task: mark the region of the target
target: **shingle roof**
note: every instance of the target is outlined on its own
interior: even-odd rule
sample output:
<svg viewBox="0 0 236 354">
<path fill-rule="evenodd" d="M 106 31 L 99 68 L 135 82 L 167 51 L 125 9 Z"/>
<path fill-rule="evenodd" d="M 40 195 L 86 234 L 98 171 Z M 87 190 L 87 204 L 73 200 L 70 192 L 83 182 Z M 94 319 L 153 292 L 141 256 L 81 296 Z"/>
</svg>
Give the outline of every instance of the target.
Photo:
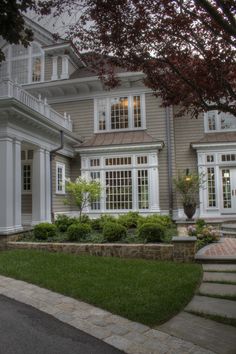
<svg viewBox="0 0 236 354">
<path fill-rule="evenodd" d="M 197 144 L 216 143 L 225 143 L 236 142 L 236 132 L 221 132 L 217 133 L 211 133 L 205 134 L 205 136 L 201 139 L 199 141 L 193 142 L 192 141 L 191 145 Z"/>
<path fill-rule="evenodd" d="M 146 131 L 142 130 L 140 131 L 117 132 L 105 133 L 99 133 L 95 134 L 89 139 L 80 145 L 74 146 L 77 147 L 81 148 L 90 147 L 101 147 L 115 145 L 139 144 L 152 143 L 157 143 L 158 141 L 154 140 Z M 159 143 L 164 143 L 160 140 Z"/>
</svg>

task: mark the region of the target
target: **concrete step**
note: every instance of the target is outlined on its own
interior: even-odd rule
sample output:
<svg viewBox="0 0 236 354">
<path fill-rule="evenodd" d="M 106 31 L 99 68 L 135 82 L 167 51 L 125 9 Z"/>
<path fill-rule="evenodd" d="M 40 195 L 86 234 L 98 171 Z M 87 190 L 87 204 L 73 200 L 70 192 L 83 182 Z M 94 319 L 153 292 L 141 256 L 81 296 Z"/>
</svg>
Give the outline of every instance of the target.
<svg viewBox="0 0 236 354">
<path fill-rule="evenodd" d="M 236 283 L 236 273 L 217 272 L 204 272 L 203 277 L 203 281 L 208 282 L 223 282 Z"/>
<path fill-rule="evenodd" d="M 202 283 L 199 289 L 199 293 L 203 295 L 214 296 L 235 296 L 236 298 L 236 285 L 221 284 L 213 283 Z"/>
<path fill-rule="evenodd" d="M 218 354 L 235 354 L 236 342 L 236 328 L 234 327 L 210 320 L 191 314 L 185 312 L 181 312 L 176 316 L 169 321 L 162 325 L 157 328 L 159 330 L 182 339 L 189 341 L 204 348 L 212 351 Z"/>
<path fill-rule="evenodd" d="M 236 223 L 225 223 L 223 224 L 222 224 L 221 228 L 222 236 L 225 237 L 236 238 Z"/>
<path fill-rule="evenodd" d="M 187 306 L 185 309 L 186 311 L 198 313 L 199 314 L 214 315 L 222 317 L 226 317 L 232 319 L 236 319 L 236 303 L 235 301 L 216 298 L 211 298 L 213 297 L 195 295 L 192 300 Z"/>
<path fill-rule="evenodd" d="M 205 271 L 228 272 L 236 272 L 236 264 L 203 264 L 203 270 Z"/>
</svg>

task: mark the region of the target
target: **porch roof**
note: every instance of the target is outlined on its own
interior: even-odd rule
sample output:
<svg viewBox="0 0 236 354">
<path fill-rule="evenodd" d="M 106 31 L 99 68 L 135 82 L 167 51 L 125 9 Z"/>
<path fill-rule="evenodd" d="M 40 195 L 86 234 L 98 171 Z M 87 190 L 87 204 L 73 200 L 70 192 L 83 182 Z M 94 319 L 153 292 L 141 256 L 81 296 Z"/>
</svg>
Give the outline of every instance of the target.
<svg viewBox="0 0 236 354">
<path fill-rule="evenodd" d="M 144 130 L 138 131 L 129 131 L 101 133 L 97 133 L 83 143 L 79 145 L 75 145 L 74 148 L 81 150 L 97 148 L 106 148 L 118 146 L 120 147 L 125 146 L 131 146 L 130 147 L 139 145 L 144 146 L 148 145 L 149 146 L 156 147 L 160 149 L 164 146 L 164 142 L 156 140 Z"/>
<path fill-rule="evenodd" d="M 205 136 L 201 139 L 199 141 L 193 142 L 192 141 L 191 146 L 194 148 L 203 145 L 209 145 L 209 146 L 213 144 L 223 144 L 236 143 L 236 132 L 219 132 L 217 133 L 211 133 L 205 134 Z"/>
</svg>

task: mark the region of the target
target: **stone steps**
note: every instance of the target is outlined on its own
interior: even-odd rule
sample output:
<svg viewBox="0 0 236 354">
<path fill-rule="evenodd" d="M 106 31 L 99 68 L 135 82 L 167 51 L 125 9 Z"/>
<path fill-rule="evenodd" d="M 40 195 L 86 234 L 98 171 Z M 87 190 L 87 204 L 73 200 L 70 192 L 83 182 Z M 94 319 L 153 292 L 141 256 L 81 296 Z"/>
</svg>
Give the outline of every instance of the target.
<svg viewBox="0 0 236 354">
<path fill-rule="evenodd" d="M 213 272 L 236 272 L 236 264 L 203 264 L 203 269 L 206 273 L 206 271 Z"/>
<path fill-rule="evenodd" d="M 208 282 L 224 282 L 235 283 L 236 285 L 236 273 L 218 272 L 204 272 L 203 277 L 203 281 Z"/>
<path fill-rule="evenodd" d="M 236 238 L 236 223 L 232 222 L 233 223 L 223 223 L 221 226 L 222 237 L 225 237 Z"/>
<path fill-rule="evenodd" d="M 213 297 L 195 295 L 192 300 L 187 306 L 185 309 L 188 312 L 193 312 L 200 315 L 203 314 L 208 315 L 219 316 L 224 318 L 226 317 L 230 319 L 235 319 L 236 321 L 236 303 L 235 301 L 216 298 L 211 298 Z"/>
<path fill-rule="evenodd" d="M 199 289 L 199 293 L 202 295 L 211 296 L 222 296 L 220 297 L 227 296 L 235 296 L 236 298 L 236 285 L 223 284 L 211 283 L 202 283 Z"/>
<path fill-rule="evenodd" d="M 218 354 L 235 354 L 236 342 L 236 328 L 191 314 L 186 312 L 182 312 L 164 324 L 158 327 L 157 329 L 164 332 L 182 339 L 187 340 L 204 348 L 212 351 Z"/>
</svg>

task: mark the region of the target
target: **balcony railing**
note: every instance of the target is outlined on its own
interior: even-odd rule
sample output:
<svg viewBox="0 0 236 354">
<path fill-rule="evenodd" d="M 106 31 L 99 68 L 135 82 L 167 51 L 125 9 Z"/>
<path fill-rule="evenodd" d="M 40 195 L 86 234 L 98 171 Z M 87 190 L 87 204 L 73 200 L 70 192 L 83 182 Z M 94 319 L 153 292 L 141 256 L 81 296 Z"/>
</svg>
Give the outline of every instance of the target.
<svg viewBox="0 0 236 354">
<path fill-rule="evenodd" d="M 0 100 L 6 98 L 14 98 L 33 110 L 48 118 L 49 120 L 54 122 L 71 131 L 72 131 L 72 123 L 69 115 L 64 112 L 64 116 L 60 114 L 53 109 L 48 104 L 46 99 L 42 100 L 40 95 L 38 99 L 30 94 L 24 90 L 22 88 L 19 84 L 14 83 L 9 80 L 5 80 L 0 83 Z"/>
</svg>

